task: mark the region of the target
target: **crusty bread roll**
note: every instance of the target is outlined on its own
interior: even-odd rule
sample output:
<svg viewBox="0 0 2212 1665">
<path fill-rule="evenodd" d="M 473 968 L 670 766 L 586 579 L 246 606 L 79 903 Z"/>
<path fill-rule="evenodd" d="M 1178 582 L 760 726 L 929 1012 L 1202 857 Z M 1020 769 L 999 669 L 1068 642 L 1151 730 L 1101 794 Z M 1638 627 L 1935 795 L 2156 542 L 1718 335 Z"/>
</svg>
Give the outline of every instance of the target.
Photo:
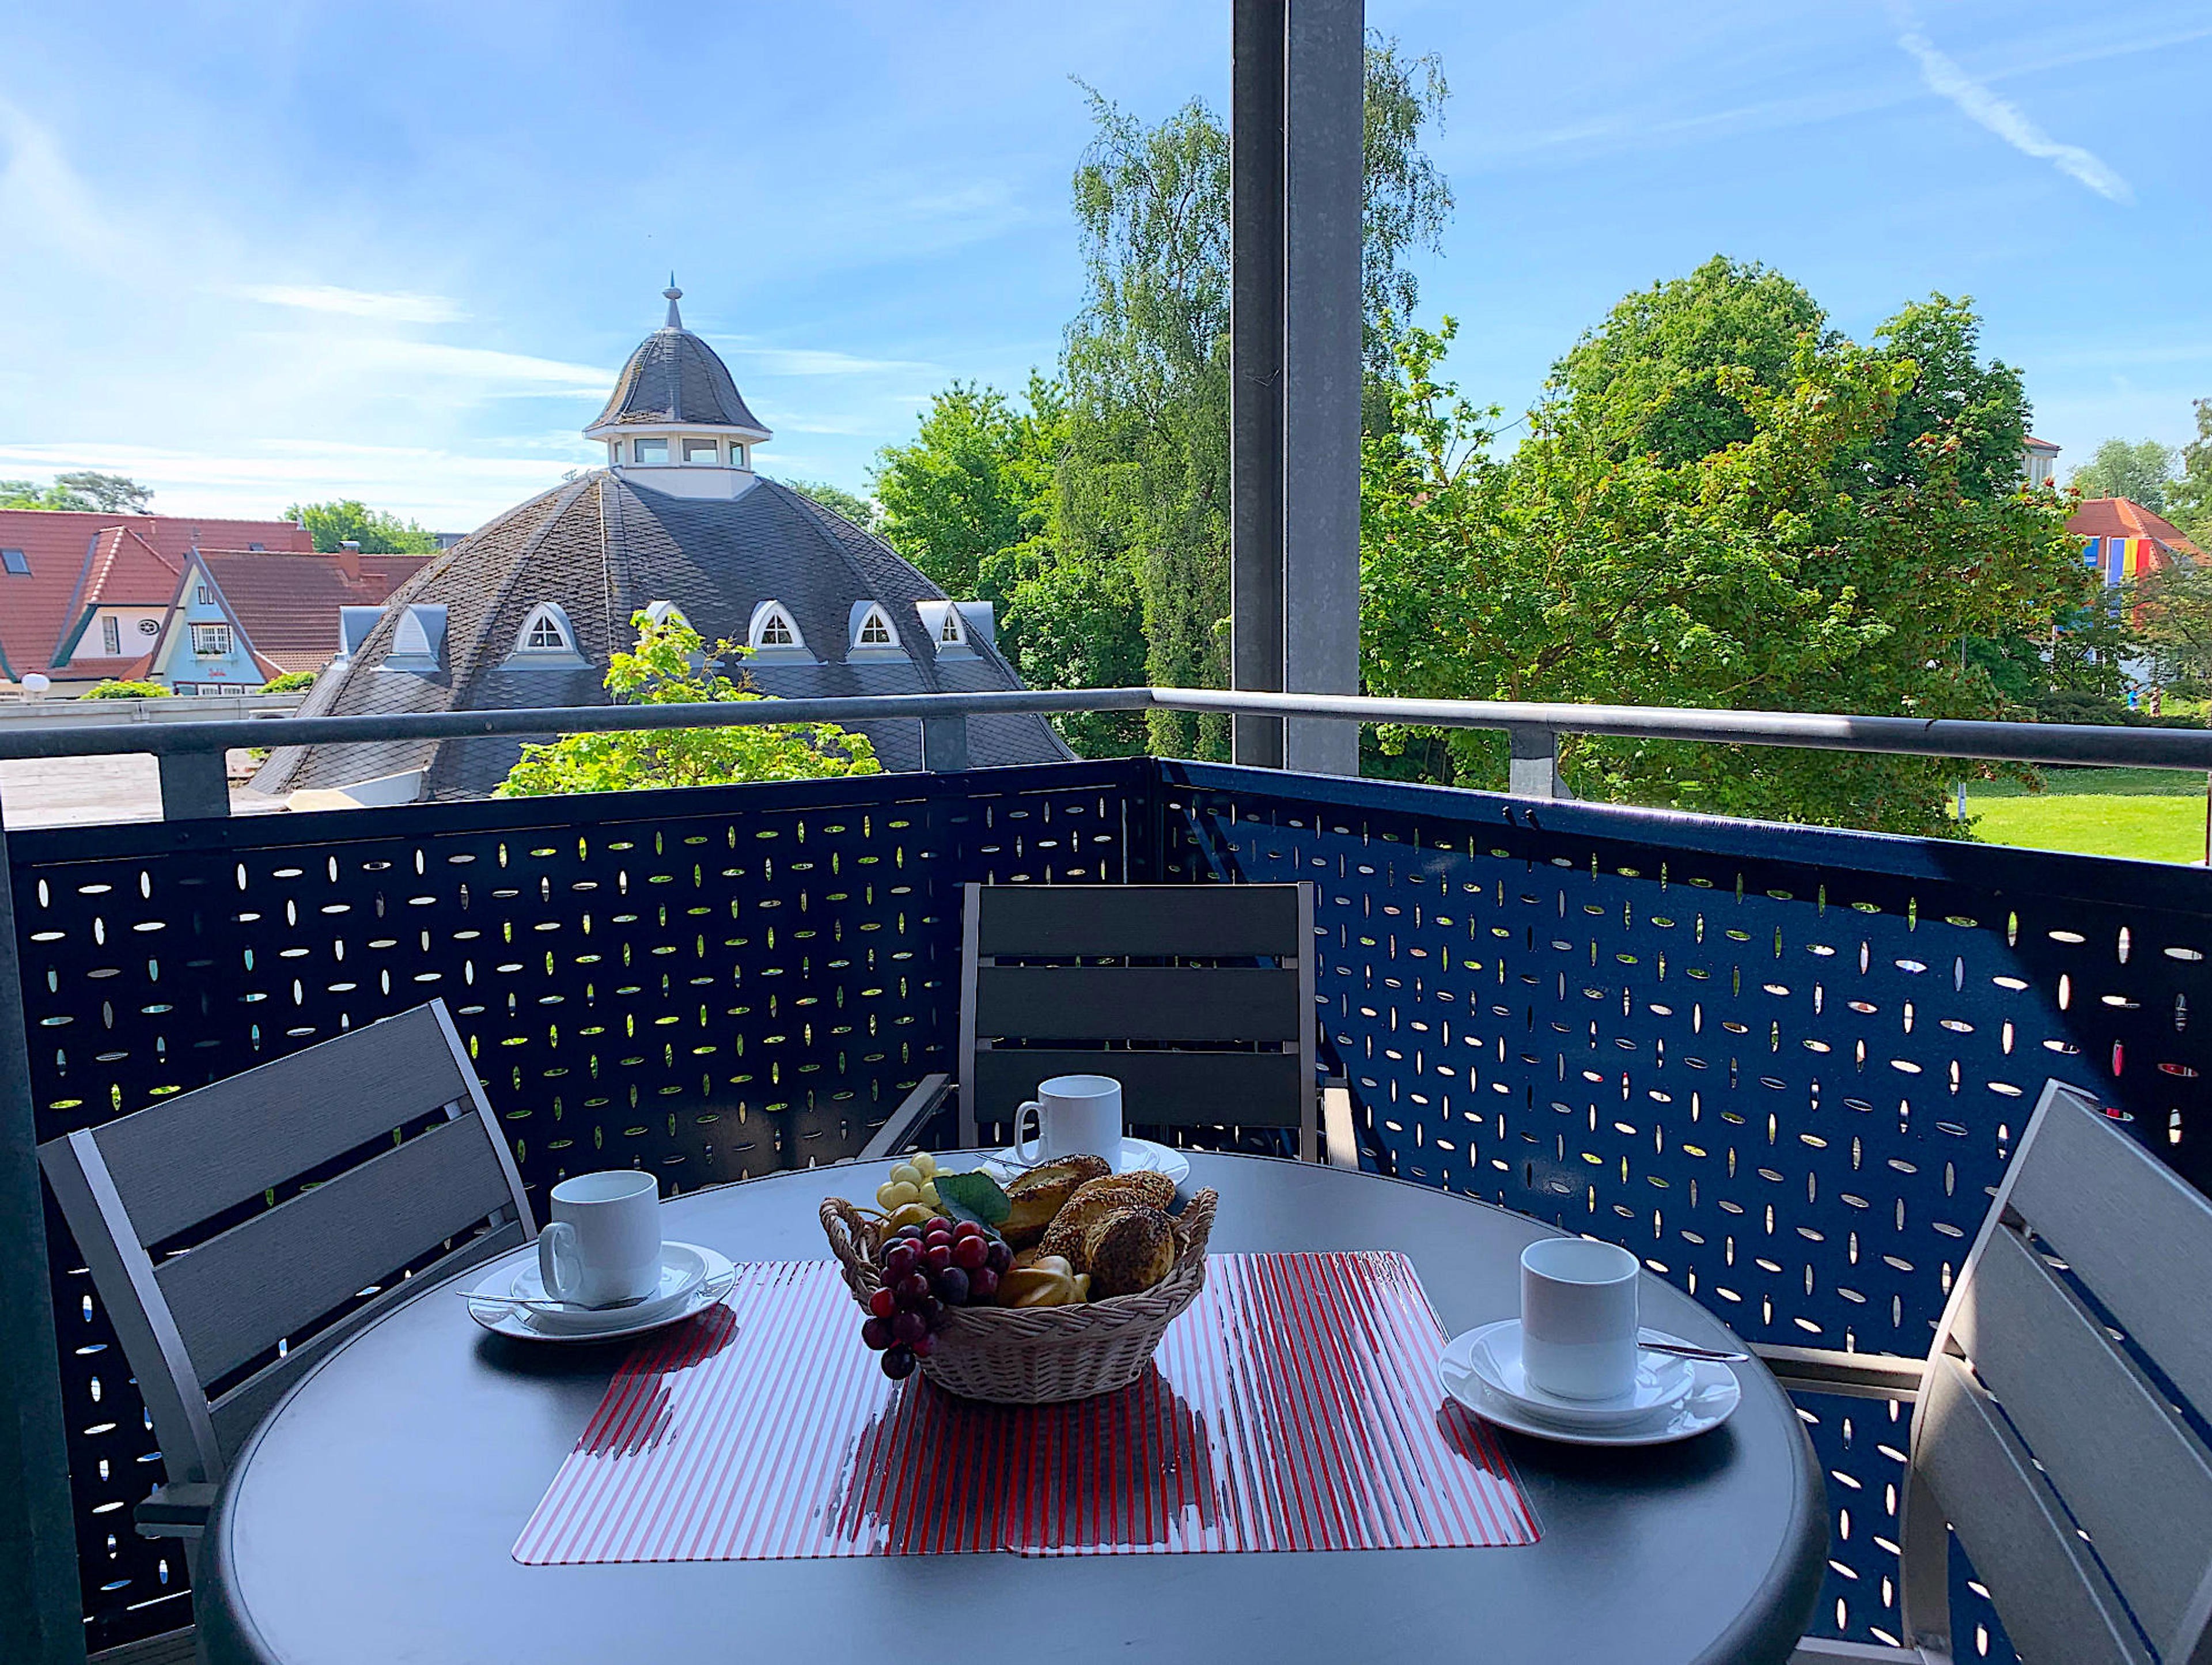
<svg viewBox="0 0 2212 1665">
<path fill-rule="evenodd" d="M 1092 1225 L 1113 1210 L 1132 1207 L 1165 1208 L 1175 1194 L 1173 1183 L 1163 1174 L 1148 1172 L 1121 1175 L 1091 1180 L 1076 1188 L 1047 1229 L 1042 1246 L 1046 1252 L 1066 1255 L 1079 1272 L 1086 1269 L 1083 1258 L 1085 1241 Z"/>
<path fill-rule="evenodd" d="M 1175 1265 L 1176 1244 L 1173 1221 L 1164 1211 L 1155 1207 L 1136 1207 L 1115 1211 L 1094 1223 L 1086 1238 L 1085 1259 L 1093 1298 L 1105 1298 L 1147 1290 L 1168 1275 Z"/>
<path fill-rule="evenodd" d="M 1008 1218 L 1000 1224 L 1000 1231 L 1010 1246 L 1021 1249 L 1036 1243 L 1076 1189 L 1085 1182 L 1111 1174 L 1103 1158 L 1082 1153 L 1044 1164 L 1021 1175 L 1005 1188 L 1012 1206 Z"/>
</svg>

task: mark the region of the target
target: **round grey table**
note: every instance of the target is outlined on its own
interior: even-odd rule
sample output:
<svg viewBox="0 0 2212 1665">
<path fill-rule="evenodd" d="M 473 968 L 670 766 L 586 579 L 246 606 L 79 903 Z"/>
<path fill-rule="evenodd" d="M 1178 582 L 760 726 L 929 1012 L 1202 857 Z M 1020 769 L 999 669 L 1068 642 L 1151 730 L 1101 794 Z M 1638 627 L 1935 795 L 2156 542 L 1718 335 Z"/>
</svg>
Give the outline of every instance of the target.
<svg viewBox="0 0 2212 1665">
<path fill-rule="evenodd" d="M 1172 1553 L 1059 1559 L 979 1555 L 527 1567 L 509 1549 L 597 1406 L 625 1347 L 532 1346 L 482 1332 L 459 1303 L 434 1288 L 366 1329 L 298 1382 L 239 1455 L 204 1543 L 195 1606 L 215 1665 L 489 1665 L 491 1662 L 653 1665 L 748 1658 L 838 1661 L 984 1650 L 1024 1660 L 1528 1661 L 1556 1665 L 1784 1661 L 1811 1613 L 1823 1573 L 1827 1532 L 1822 1481 L 1798 1417 L 1763 1366 L 1742 1364 L 1743 1403 L 1723 1428 L 1680 1444 L 1635 1450 L 1585 1449 L 1502 1434 L 1543 1534 L 1534 1547 L 1309 1553 Z M 1291 1161 L 1194 1154 L 1191 1184 L 1219 1190 L 1214 1250 L 1398 1249 L 1409 1256 L 1453 1334 L 1517 1310 L 1517 1252 L 1551 1227 L 1424 1187 Z M 823 1257 L 817 1206 L 825 1194 L 871 1197 L 886 1164 L 854 1164 L 787 1174 L 684 1196 L 665 1205 L 665 1231 L 744 1260 Z M 1647 1275 L 1641 1293 L 1646 1321 L 1707 1346 L 1736 1345 L 1723 1324 L 1671 1286 Z"/>
</svg>

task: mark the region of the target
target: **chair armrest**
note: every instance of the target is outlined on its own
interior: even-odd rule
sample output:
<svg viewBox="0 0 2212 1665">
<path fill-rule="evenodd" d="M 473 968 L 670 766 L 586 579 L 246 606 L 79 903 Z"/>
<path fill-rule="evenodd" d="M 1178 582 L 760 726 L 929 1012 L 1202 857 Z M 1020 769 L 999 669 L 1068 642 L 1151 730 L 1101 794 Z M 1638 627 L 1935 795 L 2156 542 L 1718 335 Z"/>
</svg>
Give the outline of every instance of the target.
<svg viewBox="0 0 2212 1665">
<path fill-rule="evenodd" d="M 1926 1367 L 1923 1359 L 1754 1342 L 1749 1349 L 1769 1367 L 1784 1389 L 1847 1396 L 1917 1401 Z"/>
<path fill-rule="evenodd" d="M 1359 1153 L 1348 1087 L 1338 1081 L 1326 1084 L 1322 1090 L 1322 1125 L 1328 1165 L 1357 1170 L 1360 1166 Z"/>
<path fill-rule="evenodd" d="M 220 1488 L 213 1483 L 178 1481 L 158 1487 L 133 1510 L 133 1523 L 138 1535 L 149 1538 L 198 1539 L 204 1530 Z"/>
<path fill-rule="evenodd" d="M 935 1073 L 924 1077 L 863 1147 L 860 1160 L 880 1159 L 897 1153 L 948 1098 L 955 1086 L 947 1073 Z"/>
</svg>

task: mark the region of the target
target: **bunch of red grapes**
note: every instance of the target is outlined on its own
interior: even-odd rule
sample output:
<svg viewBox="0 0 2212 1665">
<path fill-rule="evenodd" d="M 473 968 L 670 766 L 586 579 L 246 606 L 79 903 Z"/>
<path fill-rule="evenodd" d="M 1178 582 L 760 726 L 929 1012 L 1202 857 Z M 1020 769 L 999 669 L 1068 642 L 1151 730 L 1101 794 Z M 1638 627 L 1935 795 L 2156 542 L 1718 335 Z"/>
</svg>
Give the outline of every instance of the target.
<svg viewBox="0 0 2212 1665">
<path fill-rule="evenodd" d="M 884 1373 L 896 1380 L 909 1376 L 920 1358 L 929 1356 L 950 1307 L 992 1303 L 1000 1278 L 1012 1264 L 1012 1249 L 973 1221 L 953 1222 L 939 1218 L 924 1226 L 908 1224 L 886 1240 L 880 1255 L 881 1286 L 872 1293 L 861 1334 L 866 1345 L 881 1353 Z"/>
</svg>

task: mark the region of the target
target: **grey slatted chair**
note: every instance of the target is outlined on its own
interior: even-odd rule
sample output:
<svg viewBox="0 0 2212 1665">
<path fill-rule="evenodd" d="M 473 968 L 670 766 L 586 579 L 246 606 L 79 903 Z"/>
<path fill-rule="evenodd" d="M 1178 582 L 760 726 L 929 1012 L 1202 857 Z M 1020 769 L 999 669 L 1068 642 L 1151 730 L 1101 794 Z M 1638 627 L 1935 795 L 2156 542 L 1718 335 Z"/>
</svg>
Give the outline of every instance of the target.
<svg viewBox="0 0 2212 1665">
<path fill-rule="evenodd" d="M 1123 1082 L 1126 1120 L 1138 1126 L 1219 1126 L 1294 1130 L 1301 1158 L 1317 1160 L 1324 1141 L 1332 1164 L 1358 1166 L 1349 1093 L 1340 1085 L 1316 1086 L 1314 888 L 1310 884 L 965 886 L 958 1073 L 927 1076 L 870 1140 L 863 1157 L 884 1157 L 903 1148 L 949 1098 L 957 1098 L 960 1145 L 974 1145 L 981 1122 L 1007 1121 L 1042 1079 L 1066 1073 L 1103 1073 Z M 1273 964 L 1027 964 L 1011 962 L 1073 959 L 1270 961 Z"/>
<path fill-rule="evenodd" d="M 2212 1204 L 2108 1121 L 2083 1091 L 2050 1082 L 1958 1277 L 1924 1364 L 1790 1348 L 1760 1348 L 1786 1388 L 1917 1401 L 1899 1527 L 1903 1648 L 1806 1638 L 1792 1665 L 1950 1660 L 1947 1524 L 1955 1530 L 2022 1658 L 2035 1662 L 2212 1665 L 2212 1455 L 2172 1401 L 2212 1408 Z M 2162 1387 L 2113 1338 L 2114 1324 L 2167 1382 Z"/>
<path fill-rule="evenodd" d="M 395 1273 L 442 1247 L 445 1252 L 417 1275 L 439 1278 L 531 1241 L 536 1228 L 512 1157 L 442 1002 L 438 1000 L 40 1148 L 40 1162 L 115 1328 L 152 1419 L 169 1481 L 136 1511 L 141 1535 L 185 1539 L 188 1561 L 228 1463 L 263 1416 L 308 1366 L 408 1292 Z M 402 1140 L 393 1135 L 442 1112 L 446 1121 Z M 379 1294 L 330 1322 L 361 1291 L 381 1283 Z M 273 1206 L 257 1206 L 266 1192 L 289 1193 Z M 282 1356 L 248 1370 L 283 1342 Z"/>
</svg>

